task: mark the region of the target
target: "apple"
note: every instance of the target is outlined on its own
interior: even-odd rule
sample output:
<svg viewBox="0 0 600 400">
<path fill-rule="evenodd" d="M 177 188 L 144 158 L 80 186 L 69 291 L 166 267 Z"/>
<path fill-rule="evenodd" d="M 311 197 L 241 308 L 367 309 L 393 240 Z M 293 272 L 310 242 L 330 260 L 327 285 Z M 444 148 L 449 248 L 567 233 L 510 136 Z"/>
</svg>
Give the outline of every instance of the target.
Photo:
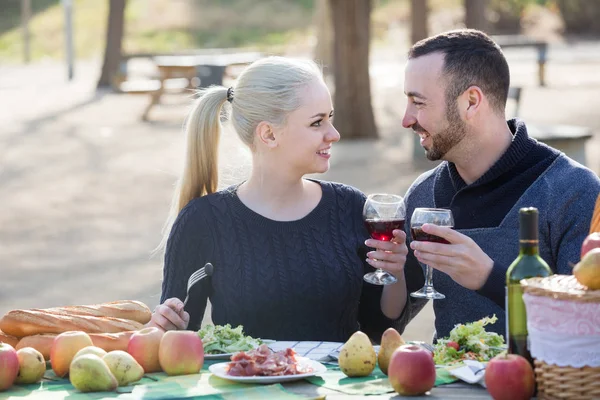
<svg viewBox="0 0 600 400">
<path fill-rule="evenodd" d="M 485 376 L 485 381 L 487 389 L 494 400 L 524 400 L 529 399 L 533 396 L 535 387 L 535 378 L 533 368 L 526 358 L 515 354 L 501 354 L 491 359 L 486 367 Z"/>
<path fill-rule="evenodd" d="M 426 350 L 419 346 L 407 344 L 401 346 L 395 350 L 391 357 L 388 371 L 388 375 L 390 383 L 396 392 L 401 395 L 418 395 L 423 394 L 431 389 L 434 385 L 436 377 L 435 365 L 430 351 Z"/>
<path fill-rule="evenodd" d="M 461 350 L 460 349 L 460 347 L 458 343 L 454 341 L 449 341 L 449 342 L 445 344 L 447 345 L 445 346 L 453 348 L 457 351 Z"/>
<path fill-rule="evenodd" d="M 89 346 L 93 346 L 93 343 L 90 337 L 87 333 L 80 331 L 67 331 L 56 336 L 53 342 L 50 353 L 50 357 L 52 369 L 58 377 L 63 377 L 68 373 L 71 362 L 78 351 Z"/>
<path fill-rule="evenodd" d="M 155 327 L 148 327 L 133 333 L 128 342 L 127 352 L 141 365 L 146 373 L 162 371 L 159 361 L 159 348 L 161 340 L 165 332 Z"/>
<path fill-rule="evenodd" d="M 0 391 L 4 391 L 12 386 L 18 374 L 19 370 L 19 361 L 16 350 L 10 345 L 2 342 L 0 342 Z"/>
<path fill-rule="evenodd" d="M 582 244 L 581 251 L 581 258 L 583 258 L 587 252 L 588 252 L 594 248 L 600 248 L 600 232 L 594 232 L 590 234 L 589 234 L 584 240 Z"/>
<path fill-rule="evenodd" d="M 159 362 L 163 371 L 170 375 L 182 375 L 199 373 L 204 363 L 204 353 L 203 344 L 197 332 L 189 331 L 167 331 L 162 337 L 159 347 Z"/>
<path fill-rule="evenodd" d="M 41 380 L 46 370 L 46 363 L 42 354 L 37 350 L 31 347 L 25 347 L 17 350 L 17 354 L 19 362 L 19 373 L 14 383 L 21 384 L 30 384 L 38 382 Z"/>
</svg>

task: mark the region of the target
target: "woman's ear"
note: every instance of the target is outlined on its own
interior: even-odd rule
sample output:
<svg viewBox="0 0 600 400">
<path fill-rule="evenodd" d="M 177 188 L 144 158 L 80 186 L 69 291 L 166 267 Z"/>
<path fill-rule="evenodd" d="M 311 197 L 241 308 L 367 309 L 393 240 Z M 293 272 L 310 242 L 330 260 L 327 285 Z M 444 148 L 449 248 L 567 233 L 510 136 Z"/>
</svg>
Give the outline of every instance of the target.
<svg viewBox="0 0 600 400">
<path fill-rule="evenodd" d="M 269 148 L 275 148 L 278 144 L 275 135 L 273 127 L 271 124 L 265 121 L 261 121 L 258 125 L 256 129 L 258 138 L 261 142 Z"/>
</svg>

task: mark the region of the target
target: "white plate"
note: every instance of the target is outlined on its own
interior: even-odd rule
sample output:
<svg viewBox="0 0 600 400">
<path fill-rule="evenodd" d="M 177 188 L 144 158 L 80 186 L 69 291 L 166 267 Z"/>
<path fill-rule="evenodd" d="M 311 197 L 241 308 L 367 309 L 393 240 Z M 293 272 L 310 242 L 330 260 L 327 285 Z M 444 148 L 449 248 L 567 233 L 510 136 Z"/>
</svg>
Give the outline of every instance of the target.
<svg viewBox="0 0 600 400">
<path fill-rule="evenodd" d="M 327 369 L 324 365 L 316 361 L 301 357 L 296 357 L 298 363 L 302 368 L 309 367 L 313 370 L 309 373 L 292 375 L 274 376 L 232 376 L 227 374 L 227 367 L 229 363 L 227 362 L 220 363 L 209 366 L 209 371 L 218 377 L 232 381 L 244 383 L 254 383 L 267 384 L 293 381 L 302 379 L 320 374 L 326 371 Z"/>
</svg>

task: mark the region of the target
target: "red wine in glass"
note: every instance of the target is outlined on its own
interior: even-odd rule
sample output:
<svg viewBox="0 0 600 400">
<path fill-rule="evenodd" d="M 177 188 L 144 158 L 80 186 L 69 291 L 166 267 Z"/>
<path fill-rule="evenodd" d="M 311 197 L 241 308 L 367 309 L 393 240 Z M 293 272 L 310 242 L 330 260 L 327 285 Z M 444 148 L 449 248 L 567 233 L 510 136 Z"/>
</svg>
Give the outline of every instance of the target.
<svg viewBox="0 0 600 400">
<path fill-rule="evenodd" d="M 424 232 L 422 228 L 420 227 L 415 227 L 411 228 L 411 233 L 413 240 L 418 241 L 424 241 L 440 243 L 447 244 L 451 244 L 447 240 L 441 237 Z"/>
<path fill-rule="evenodd" d="M 400 219 L 392 219 L 388 220 L 376 219 L 366 219 L 365 224 L 372 238 L 376 240 L 385 241 L 390 241 L 393 237 L 393 230 L 397 229 L 404 230 L 405 223 L 405 219 L 404 218 Z"/>
</svg>

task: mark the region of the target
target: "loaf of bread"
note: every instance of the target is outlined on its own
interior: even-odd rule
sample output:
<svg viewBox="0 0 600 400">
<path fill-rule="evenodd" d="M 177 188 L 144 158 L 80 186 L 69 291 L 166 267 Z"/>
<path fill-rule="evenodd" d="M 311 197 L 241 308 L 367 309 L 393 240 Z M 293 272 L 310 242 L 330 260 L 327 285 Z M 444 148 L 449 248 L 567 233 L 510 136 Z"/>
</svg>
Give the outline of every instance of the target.
<svg viewBox="0 0 600 400">
<path fill-rule="evenodd" d="M 0 342 L 2 343 L 6 343 L 12 346 L 13 347 L 15 347 L 19 341 L 19 339 L 13 336 L 9 335 L 6 334 L 1 331 L 0 332 Z"/>
<path fill-rule="evenodd" d="M 45 360 L 50 360 L 50 354 L 52 345 L 56 334 L 42 334 L 36 335 L 28 336 L 21 338 L 15 348 L 18 350 L 27 347 L 31 347 L 39 351 L 43 356 Z"/>
<path fill-rule="evenodd" d="M 128 344 L 130 336 L 136 331 L 124 331 L 126 332 L 112 333 L 93 333 L 89 334 L 95 347 L 99 347 L 108 352 L 115 350 L 127 351 Z M 46 360 L 50 360 L 50 354 L 52 345 L 57 334 L 40 334 L 38 335 L 26 336 L 19 340 L 15 347 L 17 350 L 24 347 L 32 347 L 41 352 Z"/>
<path fill-rule="evenodd" d="M 43 309 L 47 312 L 58 313 L 68 315 L 77 315 L 101 317 L 108 317 L 132 320 L 144 324 L 150 321 L 152 313 L 150 309 L 142 302 L 130 300 L 122 300 L 118 301 L 93 305 L 81 305 L 59 307 Z"/>
<path fill-rule="evenodd" d="M 58 312 L 54 312 L 41 309 L 31 309 L 29 310 L 14 310 L 9 312 L 0 319 L 0 330 L 7 334 L 20 338 L 32 335 L 50 333 L 60 333 L 68 331 L 83 331 L 89 333 L 113 333 L 117 332 L 137 330 L 141 329 L 144 325 L 136 321 L 116 318 L 79 315 L 69 315 Z"/>
</svg>

